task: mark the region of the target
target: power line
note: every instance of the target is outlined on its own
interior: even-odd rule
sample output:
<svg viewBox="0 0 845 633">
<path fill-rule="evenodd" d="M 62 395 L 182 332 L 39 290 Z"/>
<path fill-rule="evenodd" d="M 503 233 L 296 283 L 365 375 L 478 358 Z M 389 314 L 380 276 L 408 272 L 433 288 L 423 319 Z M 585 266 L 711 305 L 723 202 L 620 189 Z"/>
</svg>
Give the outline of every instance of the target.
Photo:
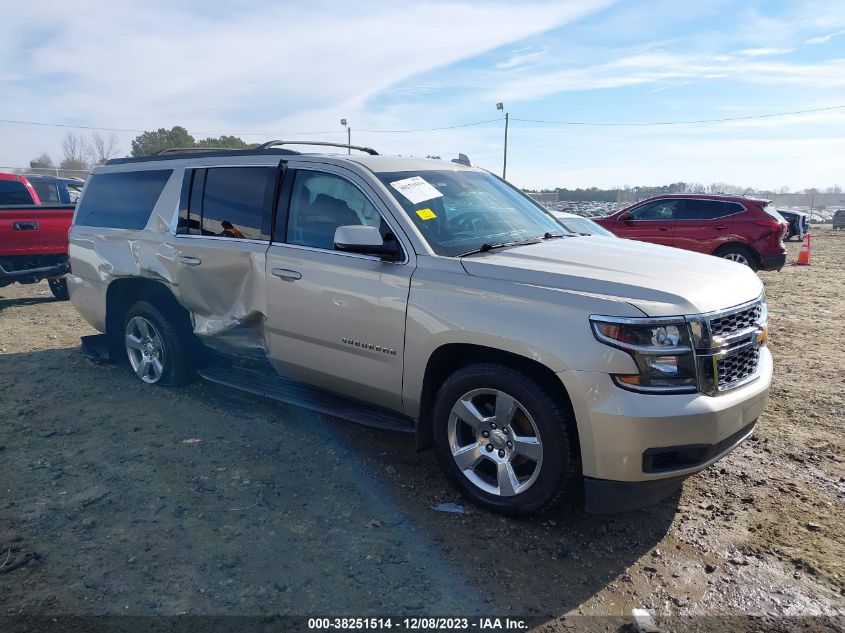
<svg viewBox="0 0 845 633">
<path fill-rule="evenodd" d="M 845 104 L 826 107 L 795 111 L 725 118 L 692 120 L 644 122 L 595 122 L 573 121 L 555 121 L 517 118 L 511 117 L 513 121 L 536 123 L 550 125 L 575 126 L 659 126 L 716 123 L 773 118 L 841 109 L 845 108 Z"/>
<path fill-rule="evenodd" d="M 42 122 L 11 120 L 0 119 L 0 123 L 78 129 L 101 131 L 120 132 L 143 133 L 148 130 L 121 128 L 115 128 Z M 404 133 L 425 132 L 447 130 L 482 125 L 504 120 L 500 117 L 493 119 L 441 127 L 408 129 L 356 129 L 355 132 L 378 133 Z M 265 137 L 278 136 L 289 136 L 335 134 L 340 133 L 336 130 L 331 131 L 293 132 L 264 132 L 230 133 L 231 136 L 261 136 Z M 189 134 L 201 136 L 210 133 L 197 131 L 188 131 Z"/>
<path fill-rule="evenodd" d="M 358 130 L 359 132 L 378 133 L 404 133 L 421 132 L 447 130 L 482 125 L 490 123 L 497 122 L 504 120 L 504 117 L 496 117 L 498 118 L 475 122 L 450 126 L 421 129 L 388 130 L 368 130 L 366 129 Z"/>
<path fill-rule="evenodd" d="M 527 119 L 510 117 L 514 121 L 547 125 L 572 126 L 623 126 L 638 127 L 705 124 L 764 119 L 845 109 L 845 105 L 835 105 L 826 107 L 784 112 L 710 119 L 639 122 L 594 122 L 584 121 Z M 478 126 L 503 121 L 503 116 L 492 119 L 440 127 L 405 129 L 356 129 L 357 132 L 367 133 L 390 134 L 432 132 Z M 123 128 L 117 128 L 30 121 L 0 119 L 0 123 L 114 132 L 143 133 L 150 130 Z M 260 136 L 264 137 L 281 136 L 310 136 L 330 134 L 338 134 L 337 130 L 327 131 L 295 132 L 261 132 L 229 133 L 233 136 Z M 208 135 L 208 132 L 188 131 L 193 135 Z"/>
<path fill-rule="evenodd" d="M 146 130 L 112 128 L 65 124 L 41 122 L 10 120 L 0 119 L 0 123 L 4 123 L 36 126 L 53 127 L 77 129 L 83 129 L 101 131 L 124 132 L 131 132 L 142 133 Z"/>
</svg>

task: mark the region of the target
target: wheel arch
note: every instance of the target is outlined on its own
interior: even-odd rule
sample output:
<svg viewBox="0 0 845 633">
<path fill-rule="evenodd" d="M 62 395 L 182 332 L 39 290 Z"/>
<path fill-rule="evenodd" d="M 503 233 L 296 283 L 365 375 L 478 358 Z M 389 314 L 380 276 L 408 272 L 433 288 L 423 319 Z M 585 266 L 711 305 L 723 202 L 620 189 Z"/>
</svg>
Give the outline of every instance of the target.
<svg viewBox="0 0 845 633">
<path fill-rule="evenodd" d="M 420 397 L 420 410 L 416 425 L 416 449 L 421 452 L 433 444 L 432 415 L 435 395 L 446 378 L 460 368 L 473 364 L 486 362 L 499 364 L 519 370 L 535 379 L 560 399 L 561 404 L 568 409 L 572 423 L 572 431 L 577 442 L 578 432 L 571 401 L 568 392 L 553 370 L 536 360 L 508 351 L 479 345 L 463 343 L 445 343 L 433 351 L 426 364 Z M 580 445 L 577 449 L 580 455 Z"/>
<path fill-rule="evenodd" d="M 112 345 L 119 343 L 127 310 L 134 303 L 141 300 L 147 301 L 174 316 L 190 329 L 191 319 L 189 312 L 179 304 L 169 287 L 163 282 L 146 278 L 131 277 L 116 279 L 109 284 L 106 293 L 106 333 Z"/>
</svg>

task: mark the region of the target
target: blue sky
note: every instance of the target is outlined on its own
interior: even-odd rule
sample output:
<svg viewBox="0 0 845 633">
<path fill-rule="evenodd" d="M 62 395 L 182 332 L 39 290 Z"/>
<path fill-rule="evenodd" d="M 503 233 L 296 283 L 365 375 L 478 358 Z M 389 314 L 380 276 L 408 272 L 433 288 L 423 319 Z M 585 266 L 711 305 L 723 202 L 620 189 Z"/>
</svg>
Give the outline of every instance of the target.
<svg viewBox="0 0 845 633">
<path fill-rule="evenodd" d="M 507 177 L 519 186 L 613 186 L 675 182 L 725 182 L 764 188 L 845 185 L 845 108 L 790 117 L 718 124 L 653 127 L 589 127 L 540 124 L 521 121 L 647 122 L 721 118 L 845 105 L 845 1 L 753 2 L 660 0 L 540 2 L 308 2 L 112 2 L 81 0 L 70 13 L 58 2 L 18 3 L 4 14 L 0 51 L 0 118 L 143 130 L 182 124 L 197 135 L 239 134 L 248 140 L 291 137 L 314 131 L 318 140 L 346 140 L 339 118 L 349 119 L 354 142 L 374 146 L 384 153 L 453 156 L 463 151 L 479 166 L 501 170 L 503 122 L 431 132 L 383 133 L 362 131 L 443 127 L 498 118 L 495 103 L 502 100 L 511 117 Z M 0 166 L 22 166 L 43 150 L 58 160 L 64 129 L 0 123 Z M 119 148 L 128 153 L 133 132 L 118 132 Z"/>
</svg>

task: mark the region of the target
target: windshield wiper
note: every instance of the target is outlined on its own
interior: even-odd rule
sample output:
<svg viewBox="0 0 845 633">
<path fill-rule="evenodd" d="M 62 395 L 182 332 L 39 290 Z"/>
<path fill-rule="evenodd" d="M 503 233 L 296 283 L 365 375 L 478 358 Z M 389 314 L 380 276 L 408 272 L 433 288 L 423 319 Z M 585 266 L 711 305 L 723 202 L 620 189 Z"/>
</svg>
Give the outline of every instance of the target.
<svg viewBox="0 0 845 633">
<path fill-rule="evenodd" d="M 549 240 L 547 239 L 561 238 L 565 237 L 568 235 L 562 233 L 556 232 L 547 232 L 543 235 L 542 239 L 544 239 Z"/>
<path fill-rule="evenodd" d="M 456 256 L 461 257 L 473 254 L 490 251 L 490 250 L 507 247 L 534 244 L 540 243 L 540 239 L 536 238 L 530 238 L 528 239 L 509 241 L 486 243 L 483 244 L 479 247 L 459 254 Z"/>
</svg>

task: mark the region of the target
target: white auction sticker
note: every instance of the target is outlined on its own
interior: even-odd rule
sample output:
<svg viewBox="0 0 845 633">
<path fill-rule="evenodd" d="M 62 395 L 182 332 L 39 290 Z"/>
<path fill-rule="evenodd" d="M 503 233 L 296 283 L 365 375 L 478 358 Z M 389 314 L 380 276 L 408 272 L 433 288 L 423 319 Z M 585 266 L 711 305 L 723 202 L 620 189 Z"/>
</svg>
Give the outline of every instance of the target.
<svg viewBox="0 0 845 633">
<path fill-rule="evenodd" d="M 389 184 L 413 204 L 418 204 L 436 198 L 444 196 L 436 188 L 423 178 L 418 176 L 392 182 Z"/>
</svg>

